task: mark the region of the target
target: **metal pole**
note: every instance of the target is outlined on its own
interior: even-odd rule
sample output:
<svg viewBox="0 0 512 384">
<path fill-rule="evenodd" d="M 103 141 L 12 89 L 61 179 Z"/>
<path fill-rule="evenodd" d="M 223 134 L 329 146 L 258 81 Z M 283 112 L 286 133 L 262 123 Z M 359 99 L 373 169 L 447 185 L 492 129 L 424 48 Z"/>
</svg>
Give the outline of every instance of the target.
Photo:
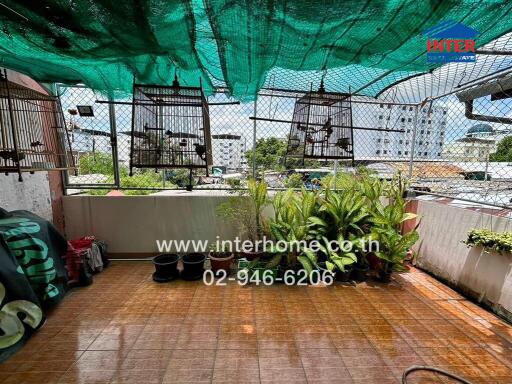
<svg viewBox="0 0 512 384">
<path fill-rule="evenodd" d="M 417 127 L 418 115 L 418 111 L 419 107 L 417 105 L 415 108 L 415 114 L 413 128 L 413 136 L 412 134 L 410 153 L 409 167 L 408 176 L 410 180 L 412 177 L 413 169 L 414 155 L 415 147 L 416 135 Z"/>
<path fill-rule="evenodd" d="M 253 152 L 253 156 L 252 163 L 253 161 L 252 168 L 252 175 L 255 180 L 256 176 L 256 150 L 257 130 L 257 121 L 258 120 L 254 119 L 253 130 L 253 149 L 252 147 Z M 254 102 L 254 116 L 257 116 L 257 96 Z"/>
<path fill-rule="evenodd" d="M 120 188 L 120 184 L 119 163 L 118 158 L 117 135 L 116 125 L 115 108 L 115 104 L 109 104 L 109 110 L 110 132 L 110 139 L 111 145 L 112 157 L 114 176 L 114 183 L 116 188 Z"/>
</svg>

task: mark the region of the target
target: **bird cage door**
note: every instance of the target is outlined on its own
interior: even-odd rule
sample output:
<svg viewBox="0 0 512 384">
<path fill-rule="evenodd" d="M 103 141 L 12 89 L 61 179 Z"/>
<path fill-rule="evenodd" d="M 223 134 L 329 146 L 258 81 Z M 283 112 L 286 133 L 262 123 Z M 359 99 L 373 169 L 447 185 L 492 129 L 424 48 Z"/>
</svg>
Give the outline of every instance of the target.
<svg viewBox="0 0 512 384">
<path fill-rule="evenodd" d="M 320 91 L 307 93 L 296 101 L 292 121 L 287 148 L 287 157 L 295 158 L 325 160 L 353 160 L 353 131 L 351 101 L 349 95 L 329 93 Z"/>
<path fill-rule="evenodd" d="M 210 125 L 208 103 L 200 87 L 183 87 L 175 80 L 172 86 L 142 85 L 135 84 L 133 91 L 133 108 L 131 142 L 130 171 L 134 168 L 185 168 L 189 169 L 206 168 L 212 165 L 212 159 Z"/>
<path fill-rule="evenodd" d="M 5 71 L 0 77 L 0 171 L 6 174 L 17 173 L 21 182 L 23 172 L 33 173 L 37 171 L 64 170 L 75 168 L 68 134 L 66 129 L 59 98 L 54 96 L 48 95 L 7 80 L 7 71 Z"/>
</svg>

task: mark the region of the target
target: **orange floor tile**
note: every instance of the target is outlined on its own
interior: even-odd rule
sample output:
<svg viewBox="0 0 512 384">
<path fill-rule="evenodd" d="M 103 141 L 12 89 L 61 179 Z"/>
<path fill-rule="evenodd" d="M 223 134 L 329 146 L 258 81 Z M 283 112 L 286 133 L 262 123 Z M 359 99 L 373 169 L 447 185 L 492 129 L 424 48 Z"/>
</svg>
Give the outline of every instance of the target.
<svg viewBox="0 0 512 384">
<path fill-rule="evenodd" d="M 206 286 L 201 282 L 177 281 L 159 285 L 151 280 L 152 264 L 136 262 L 117 262 L 95 278 L 93 286 L 73 290 L 49 316 L 46 325 L 36 333 L 22 350 L 0 366 L 1 383 L 252 383 L 399 383 L 403 369 L 412 365 L 434 365 L 464 376 L 473 383 L 512 383 L 512 327 L 424 273 L 416 270 L 396 276 L 392 285 L 362 284 L 357 286 L 335 285 L 328 287 L 299 286 L 289 287 L 283 285 L 239 287 L 235 282 L 223 287 Z M 451 382 L 429 374 L 412 374 L 409 383 Z"/>
</svg>

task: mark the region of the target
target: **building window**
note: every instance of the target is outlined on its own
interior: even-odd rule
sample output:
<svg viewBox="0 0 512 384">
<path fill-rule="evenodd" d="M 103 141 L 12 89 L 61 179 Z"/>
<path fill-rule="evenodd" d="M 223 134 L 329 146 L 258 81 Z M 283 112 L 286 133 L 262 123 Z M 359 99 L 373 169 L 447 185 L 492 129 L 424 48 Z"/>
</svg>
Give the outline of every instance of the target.
<svg viewBox="0 0 512 384">
<path fill-rule="evenodd" d="M 409 108 L 409 111 L 413 111 L 413 107 L 411 105 Z"/>
<path fill-rule="evenodd" d="M 408 118 L 408 122 L 412 122 L 412 118 Z"/>
<path fill-rule="evenodd" d="M 385 150 L 384 149 L 383 154 L 387 154 L 387 152 L 389 151 Z"/>
<path fill-rule="evenodd" d="M 425 119 L 422 119 L 421 122 L 423 125 L 425 123 Z"/>
<path fill-rule="evenodd" d="M 408 151 L 405 151 L 404 154 L 407 155 L 408 155 Z"/>
<path fill-rule="evenodd" d="M 380 150 L 377 150 L 376 153 L 378 156 L 380 154 Z"/>
<path fill-rule="evenodd" d="M 399 140 L 399 144 L 402 144 L 403 142 L 403 140 Z"/>
<path fill-rule="evenodd" d="M 401 118 L 401 122 L 405 122 L 405 118 Z"/>
<path fill-rule="evenodd" d="M 406 106 L 403 106 L 402 109 L 404 112 L 406 110 Z"/>
<path fill-rule="evenodd" d="M 424 152 L 424 156 L 427 156 L 428 154 L 428 152 Z"/>
<path fill-rule="evenodd" d="M 398 155 L 401 155 L 401 151 L 398 151 Z"/>
<path fill-rule="evenodd" d="M 389 103 L 387 106 L 388 109 L 391 109 L 391 105 Z"/>
<path fill-rule="evenodd" d="M 380 108 L 384 108 L 384 106 L 381 102 L 380 107 Z"/>
<path fill-rule="evenodd" d="M 379 115 L 379 119 L 383 119 L 383 115 Z"/>
</svg>

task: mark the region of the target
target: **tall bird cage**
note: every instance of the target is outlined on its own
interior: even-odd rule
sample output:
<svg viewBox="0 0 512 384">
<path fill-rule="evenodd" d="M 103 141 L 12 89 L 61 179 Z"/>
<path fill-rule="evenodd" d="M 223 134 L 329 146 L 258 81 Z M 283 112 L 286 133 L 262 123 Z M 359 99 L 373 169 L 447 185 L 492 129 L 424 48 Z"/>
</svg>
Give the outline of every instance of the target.
<svg viewBox="0 0 512 384">
<path fill-rule="evenodd" d="M 74 162 L 69 137 L 58 97 L 48 95 L 7 80 L 7 70 L 0 74 L 0 171 L 6 174 L 17 173 L 19 180 L 23 181 L 22 172 L 29 172 L 74 169 Z"/>
<path fill-rule="evenodd" d="M 133 168 L 185 168 L 189 169 L 206 168 L 212 164 L 210 125 L 208 104 L 201 87 L 181 87 L 176 78 L 171 86 L 133 84 L 133 109 L 131 139 L 130 174 Z"/>
<path fill-rule="evenodd" d="M 288 142 L 286 157 L 291 158 L 326 160 L 332 159 L 337 160 L 354 160 L 352 112 L 350 95 L 324 92 L 322 85 L 320 90 L 315 92 L 311 91 L 296 100 Z"/>
</svg>

